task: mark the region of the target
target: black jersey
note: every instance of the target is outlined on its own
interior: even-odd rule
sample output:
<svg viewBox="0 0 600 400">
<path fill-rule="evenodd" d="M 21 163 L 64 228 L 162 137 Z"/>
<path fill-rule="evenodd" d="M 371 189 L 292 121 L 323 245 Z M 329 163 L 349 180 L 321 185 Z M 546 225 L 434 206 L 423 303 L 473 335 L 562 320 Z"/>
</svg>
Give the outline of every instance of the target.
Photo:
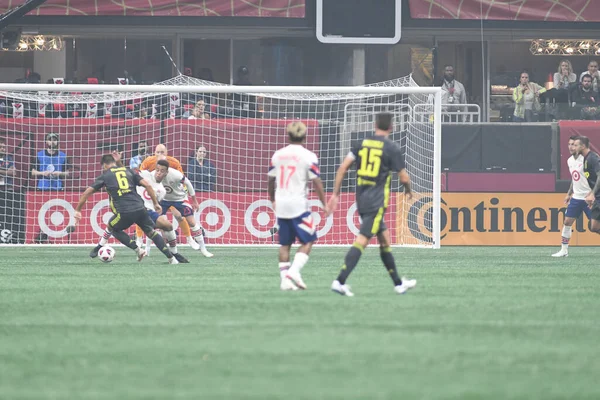
<svg viewBox="0 0 600 400">
<path fill-rule="evenodd" d="M 364 139 L 353 146 L 352 151 L 356 161 L 357 167 L 356 195 L 358 211 L 362 214 L 364 213 L 375 212 L 380 208 L 387 208 L 389 200 L 389 196 L 391 184 L 391 172 L 397 172 L 405 168 L 404 162 L 400 146 L 387 138 L 380 136 L 373 136 Z"/>
<path fill-rule="evenodd" d="M 145 210 L 144 202 L 137 192 L 136 188 L 142 179 L 139 175 L 133 172 L 128 168 L 122 167 L 114 167 L 105 171 L 91 186 L 93 189 L 98 190 L 105 187 L 110 197 L 113 212 L 121 214 L 141 210 Z"/>
<path fill-rule="evenodd" d="M 600 156 L 596 152 L 590 151 L 584 159 L 584 174 L 588 181 L 589 185 L 592 190 L 596 184 L 598 177 L 600 174 Z M 596 198 L 600 199 L 600 193 L 595 193 Z"/>
</svg>

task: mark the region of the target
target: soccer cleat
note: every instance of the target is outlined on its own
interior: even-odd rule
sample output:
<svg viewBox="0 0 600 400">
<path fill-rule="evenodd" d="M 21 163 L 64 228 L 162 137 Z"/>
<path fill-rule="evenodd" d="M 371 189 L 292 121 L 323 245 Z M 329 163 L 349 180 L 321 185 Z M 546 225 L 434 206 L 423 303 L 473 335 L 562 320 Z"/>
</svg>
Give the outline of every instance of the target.
<svg viewBox="0 0 600 400">
<path fill-rule="evenodd" d="M 283 291 L 294 291 L 298 290 L 298 288 L 291 280 L 286 278 L 281 281 L 280 289 Z"/>
<path fill-rule="evenodd" d="M 176 257 L 172 257 L 168 259 L 169 264 L 178 264 L 180 263 Z"/>
<path fill-rule="evenodd" d="M 96 258 L 98 255 L 98 253 L 102 246 L 101 245 L 97 245 L 94 249 L 93 248 L 89 255 L 92 258 Z"/>
<path fill-rule="evenodd" d="M 187 238 L 187 242 L 190 247 L 195 250 L 199 250 L 200 248 L 200 244 L 195 241 L 191 236 L 188 236 Z"/>
<path fill-rule="evenodd" d="M 174 259 L 175 257 L 179 263 L 189 263 L 189 260 L 180 254 L 179 253 L 176 253 L 172 255 L 174 255 Z"/>
<path fill-rule="evenodd" d="M 143 247 L 143 238 L 139 237 L 136 237 L 136 241 L 135 239 L 136 244 L 139 248 Z"/>
<path fill-rule="evenodd" d="M 407 279 L 403 277 L 402 280 L 402 284 L 400 285 L 395 286 L 394 289 L 397 294 L 403 294 L 405 293 L 416 286 L 417 281 L 413 279 Z"/>
<path fill-rule="evenodd" d="M 352 297 L 355 295 L 351 292 L 350 287 L 351 286 L 344 284 L 343 286 L 338 280 L 334 280 L 331 286 L 331 290 L 334 292 L 344 296 Z"/>
<path fill-rule="evenodd" d="M 562 249 L 556 253 L 552 254 L 552 257 L 568 257 L 568 250 L 564 249 Z"/>
<path fill-rule="evenodd" d="M 141 262 L 143 258 L 147 255 L 146 251 L 143 248 L 139 247 L 135 249 L 137 256 L 138 263 L 139 262 Z"/>
<path fill-rule="evenodd" d="M 306 290 L 307 288 L 306 284 L 303 281 L 299 271 L 294 271 L 291 269 L 289 269 L 286 275 L 286 278 L 292 281 L 299 289 Z"/>
<path fill-rule="evenodd" d="M 206 258 L 210 258 L 214 257 L 214 254 L 210 253 L 209 251 L 205 249 L 201 249 L 201 252 Z"/>
</svg>

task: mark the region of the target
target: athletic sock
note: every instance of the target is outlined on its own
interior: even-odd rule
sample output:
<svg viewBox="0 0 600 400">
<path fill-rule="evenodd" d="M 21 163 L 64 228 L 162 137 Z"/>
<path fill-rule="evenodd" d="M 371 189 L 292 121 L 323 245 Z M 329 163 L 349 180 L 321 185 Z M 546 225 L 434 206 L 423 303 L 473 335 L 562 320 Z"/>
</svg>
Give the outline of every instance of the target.
<svg viewBox="0 0 600 400">
<path fill-rule="evenodd" d="M 294 270 L 295 271 L 300 272 L 305 265 L 308 261 L 309 257 L 309 255 L 305 253 L 297 252 L 294 257 L 294 259 L 290 269 Z"/>
<path fill-rule="evenodd" d="M 168 248 L 162 236 L 155 231 L 150 232 L 152 233 L 147 234 L 148 237 L 150 237 L 158 249 L 169 259 L 173 257 L 173 255 L 169 249 Z"/>
<path fill-rule="evenodd" d="M 341 269 L 337 279 L 341 284 L 345 284 L 347 279 L 357 264 L 364 250 L 364 248 L 359 244 L 355 242 L 347 253 L 345 257 L 345 262 Z"/>
<path fill-rule="evenodd" d="M 391 252 L 391 248 L 389 247 L 384 247 L 380 248 L 380 253 L 381 259 L 393 282 L 395 286 L 401 285 L 402 281 L 399 277 L 397 271 L 394 258 Z"/>
<path fill-rule="evenodd" d="M 171 253 L 176 254 L 178 253 L 177 244 L 177 240 L 175 232 L 172 230 L 170 231 L 164 231 L 164 238 L 167 243 L 168 243 Z"/>
<path fill-rule="evenodd" d="M 103 234 L 98 244 L 101 246 L 105 246 L 108 242 L 108 241 L 112 234 L 111 233 L 107 227 L 103 233 Z"/>
<path fill-rule="evenodd" d="M 291 265 L 291 263 L 289 262 L 279 262 L 279 266 L 280 276 L 282 280 L 287 278 L 286 277 L 287 273 Z"/>
<path fill-rule="evenodd" d="M 572 226 L 568 226 L 564 225 L 562 231 L 562 235 L 561 246 L 562 250 L 568 250 L 569 243 L 572 233 Z"/>
<path fill-rule="evenodd" d="M 202 231 L 201 227 L 198 225 L 193 226 L 195 227 L 190 227 L 191 229 L 191 234 L 194 240 L 200 245 L 201 249 L 202 250 L 206 250 L 206 248 Z"/>
<path fill-rule="evenodd" d="M 136 250 L 138 247 L 135 241 L 131 239 L 129 235 L 123 231 L 113 231 L 112 234 L 117 240 L 126 246 L 131 249 Z"/>
</svg>

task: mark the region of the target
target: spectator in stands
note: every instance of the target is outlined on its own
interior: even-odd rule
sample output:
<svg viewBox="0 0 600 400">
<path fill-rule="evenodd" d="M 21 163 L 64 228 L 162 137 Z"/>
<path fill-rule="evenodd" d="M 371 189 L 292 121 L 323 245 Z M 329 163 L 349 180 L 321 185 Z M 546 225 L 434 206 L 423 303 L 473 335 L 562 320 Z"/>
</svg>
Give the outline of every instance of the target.
<svg viewBox="0 0 600 400">
<path fill-rule="evenodd" d="M 529 82 L 529 74 L 527 71 L 523 71 L 520 76 L 520 85 L 515 88 L 513 92 L 513 99 L 515 102 L 515 109 L 513 117 L 513 121 L 518 122 L 537 122 L 537 113 L 541 110 L 541 106 L 539 98 L 540 93 L 541 94 L 547 90 L 534 82 Z"/>
<path fill-rule="evenodd" d="M 593 60 L 588 63 L 588 70 L 581 73 L 580 78 L 580 82 L 582 81 L 583 77 L 587 74 L 591 75 L 592 81 L 592 88 L 594 91 L 598 91 L 599 87 L 600 77 L 600 73 L 598 70 L 598 62 L 594 60 Z"/>
<path fill-rule="evenodd" d="M 559 64 L 557 73 L 554 74 L 553 80 L 555 89 L 569 89 L 570 85 L 577 82 L 577 77 L 573 70 L 571 62 L 567 59 L 563 59 Z"/>
<path fill-rule="evenodd" d="M 139 169 L 139 168 L 141 164 L 148 156 L 148 151 L 149 149 L 146 141 L 140 141 L 138 144 L 138 151 L 137 149 L 138 154 L 130 159 L 129 168 L 135 170 Z"/>
<path fill-rule="evenodd" d="M 13 156 L 7 153 L 6 139 L 0 137 L 0 191 L 13 190 L 13 179 L 16 175 L 16 168 L 15 168 Z"/>
<path fill-rule="evenodd" d="M 205 101 L 201 98 L 195 105 L 191 111 L 190 116 L 189 114 L 188 119 L 210 119 L 210 114 L 206 113 L 205 110 Z"/>
<path fill-rule="evenodd" d="M 466 91 L 463 84 L 456 80 L 454 76 L 454 67 L 451 65 L 444 65 L 444 76 L 441 85 L 443 91 L 442 94 L 442 104 L 446 105 L 459 104 L 467 104 Z M 455 112 L 459 111 L 463 112 L 467 111 L 466 107 L 460 107 L 444 106 L 444 110 L 450 112 Z M 466 114 L 461 116 L 462 121 L 466 121 Z M 455 122 L 458 118 L 453 118 Z M 449 119 L 449 117 L 444 117 Z"/>
<path fill-rule="evenodd" d="M 572 106 L 572 117 L 575 119 L 596 119 L 599 114 L 598 106 L 600 103 L 598 96 L 598 92 L 594 91 L 592 87 L 592 78 L 588 73 L 581 78 L 581 84 L 576 87 L 571 94 Z"/>
<path fill-rule="evenodd" d="M 188 163 L 187 174 L 188 179 L 190 180 L 196 191 L 205 192 L 213 192 L 215 189 L 217 174 L 215 166 L 209 161 L 206 159 L 207 153 L 206 146 L 200 145 L 197 150 L 195 157 L 191 157 Z"/>
<path fill-rule="evenodd" d="M 31 176 L 37 179 L 36 189 L 40 190 L 64 190 L 63 178 L 69 177 L 72 168 L 66 154 L 59 150 L 59 138 L 56 133 L 50 133 L 46 135 L 46 148 L 37 152 L 34 163 L 31 169 Z"/>
</svg>

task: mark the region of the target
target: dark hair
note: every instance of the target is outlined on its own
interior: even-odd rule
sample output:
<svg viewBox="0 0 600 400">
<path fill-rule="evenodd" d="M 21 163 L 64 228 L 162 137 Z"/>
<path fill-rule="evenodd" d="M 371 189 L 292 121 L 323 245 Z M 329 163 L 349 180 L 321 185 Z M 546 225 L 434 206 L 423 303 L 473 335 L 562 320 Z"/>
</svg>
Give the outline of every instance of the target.
<svg viewBox="0 0 600 400">
<path fill-rule="evenodd" d="M 591 80 L 589 81 L 593 81 L 593 80 L 592 76 L 588 73 L 584 74 L 581 78 L 580 81 L 583 82 L 583 79 L 588 78 Z"/>
<path fill-rule="evenodd" d="M 575 140 L 579 140 L 580 143 L 584 145 L 585 148 L 589 148 L 589 138 L 585 136 L 580 136 Z"/>
<path fill-rule="evenodd" d="M 170 167 L 170 165 L 168 161 L 163 159 L 164 160 L 159 160 L 157 161 L 157 165 L 159 165 L 164 166 L 168 168 Z"/>
<path fill-rule="evenodd" d="M 377 129 L 378 129 L 386 131 L 390 130 L 392 126 L 392 121 L 393 117 L 391 113 L 378 113 L 376 117 L 376 125 Z"/>
<path fill-rule="evenodd" d="M 574 141 L 579 139 L 581 137 L 578 135 L 573 135 L 569 137 L 569 140 L 573 140 Z"/>
<path fill-rule="evenodd" d="M 443 68 L 444 70 L 449 67 L 453 68 L 454 70 L 454 66 L 451 64 L 445 64 Z"/>
<path fill-rule="evenodd" d="M 109 154 L 105 154 L 107 155 L 103 155 L 101 161 L 101 165 L 108 165 L 116 162 L 113 156 Z"/>
</svg>

